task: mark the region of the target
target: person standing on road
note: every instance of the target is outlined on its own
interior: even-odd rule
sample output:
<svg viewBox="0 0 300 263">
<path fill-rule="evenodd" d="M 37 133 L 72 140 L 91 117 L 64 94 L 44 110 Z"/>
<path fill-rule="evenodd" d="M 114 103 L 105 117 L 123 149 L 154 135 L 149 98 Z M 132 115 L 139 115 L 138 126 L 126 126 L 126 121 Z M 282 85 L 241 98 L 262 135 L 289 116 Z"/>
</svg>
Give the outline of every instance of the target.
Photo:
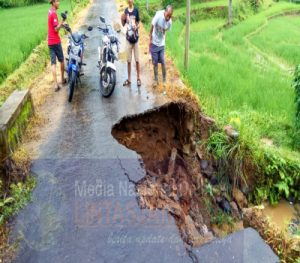
<svg viewBox="0 0 300 263">
<path fill-rule="evenodd" d="M 58 85 L 56 73 L 56 56 L 60 63 L 61 77 L 61 81 L 62 85 L 66 83 L 66 79 L 64 77 L 64 57 L 62 48 L 61 44 L 61 40 L 59 35 L 59 31 L 61 28 L 63 23 L 66 19 L 66 14 L 62 14 L 63 20 L 59 23 L 56 11 L 59 7 L 59 0 L 50 0 L 50 4 L 52 5 L 48 13 L 48 45 L 50 53 L 51 63 L 51 69 L 53 77 L 55 91 L 60 91 L 61 87 L 62 86 Z"/>
<path fill-rule="evenodd" d="M 133 0 L 128 0 L 128 6 L 124 11 L 121 18 L 122 25 L 125 26 L 126 24 L 126 40 L 127 64 L 128 76 L 127 80 L 123 83 L 123 86 L 127 86 L 131 84 L 131 69 L 132 53 L 134 53 L 135 63 L 136 61 L 137 79 L 137 87 L 141 86 L 140 73 L 139 52 L 138 41 L 139 37 L 138 33 L 139 23 L 140 22 L 139 13 L 138 9 L 134 6 Z"/>
<path fill-rule="evenodd" d="M 166 82 L 166 69 L 164 57 L 165 37 L 166 32 L 171 28 L 172 22 L 171 17 L 172 19 L 173 9 L 171 5 L 168 5 L 165 10 L 157 11 L 152 21 L 150 32 L 150 38 L 149 49 L 152 57 L 152 61 L 154 69 L 154 81 L 153 85 L 155 88 L 158 84 L 158 63 L 161 63 L 162 69 L 162 75 L 164 85 Z"/>
</svg>

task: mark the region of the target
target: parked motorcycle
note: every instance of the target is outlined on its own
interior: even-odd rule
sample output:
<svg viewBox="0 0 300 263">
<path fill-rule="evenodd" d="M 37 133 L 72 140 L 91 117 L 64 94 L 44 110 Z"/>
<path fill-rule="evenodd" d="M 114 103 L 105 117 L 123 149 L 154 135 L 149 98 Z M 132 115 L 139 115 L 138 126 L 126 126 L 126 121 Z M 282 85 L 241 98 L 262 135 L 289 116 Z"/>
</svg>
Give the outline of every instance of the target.
<svg viewBox="0 0 300 263">
<path fill-rule="evenodd" d="M 110 97 L 114 90 L 116 83 L 116 67 L 113 61 L 118 60 L 119 46 L 119 41 L 114 31 L 110 25 L 106 23 L 105 18 L 100 17 L 101 25 L 97 27 L 103 34 L 101 44 L 98 48 L 99 53 L 99 57 L 98 66 L 100 70 L 100 91 L 103 97 Z"/>
<path fill-rule="evenodd" d="M 87 64 L 83 63 L 84 46 L 84 42 L 88 37 L 87 35 L 76 32 L 73 33 L 71 29 L 68 24 L 63 24 L 63 28 L 69 33 L 69 42 L 67 51 L 68 57 L 67 59 L 66 57 L 67 65 L 67 69 L 66 67 L 68 78 L 69 87 L 68 94 L 68 101 L 71 102 L 73 97 L 75 86 L 76 88 L 79 82 L 81 84 L 80 76 L 84 74 L 82 73 L 81 72 L 81 67 Z M 88 26 L 88 31 L 90 31 L 94 28 Z"/>
</svg>

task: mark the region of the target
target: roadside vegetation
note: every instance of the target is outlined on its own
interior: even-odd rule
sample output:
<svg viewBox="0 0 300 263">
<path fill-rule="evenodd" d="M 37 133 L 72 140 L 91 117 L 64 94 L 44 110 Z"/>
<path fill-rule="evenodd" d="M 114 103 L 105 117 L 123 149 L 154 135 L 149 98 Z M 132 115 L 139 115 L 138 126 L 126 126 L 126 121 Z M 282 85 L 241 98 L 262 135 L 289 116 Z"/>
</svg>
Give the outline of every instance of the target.
<svg viewBox="0 0 300 263">
<path fill-rule="evenodd" d="M 0 38 L 1 42 L 0 55 L 0 106 L 14 89 L 19 89 L 26 88 L 30 85 L 31 81 L 41 73 L 49 61 L 48 48 L 46 40 L 47 32 L 47 14 L 50 6 L 48 1 L 28 0 L 29 1 L 0 0 L 0 14 L 1 18 L 0 29 Z M 13 258 L 17 243 L 12 243 L 9 240 L 9 229 L 7 225 L 8 220 L 19 212 L 31 199 L 31 194 L 36 182 L 35 178 L 29 174 L 30 160 L 30 156 L 23 147 L 18 147 L 14 153 L 8 158 L 2 161 L 0 179 L 0 262 L 10 262 Z M 90 1 L 84 0 L 79 2 L 75 0 L 60 0 L 60 6 L 59 13 L 65 10 L 69 10 L 68 22 L 72 23 L 75 14 Z M 26 137 L 31 131 L 30 124 L 25 133 L 22 137 Z"/>
<path fill-rule="evenodd" d="M 257 139 L 267 138 L 271 140 L 273 145 L 298 151 L 293 136 L 295 132 L 293 122 L 295 109 L 294 94 L 291 84 L 296 61 L 300 61 L 300 53 L 297 46 L 297 31 L 288 25 L 299 22 L 299 16 L 281 17 L 275 18 L 268 21 L 267 17 L 274 13 L 289 9 L 300 10 L 300 6 L 287 3 L 275 3 L 271 7 L 229 28 L 223 28 L 227 20 L 216 17 L 212 19 L 202 20 L 192 23 L 191 28 L 190 53 L 190 69 L 185 73 L 183 66 L 184 40 L 184 24 L 179 20 L 175 20 L 173 30 L 167 37 L 167 48 L 170 54 L 175 60 L 177 66 L 200 99 L 203 108 L 207 114 L 214 117 L 222 126 L 229 122 L 231 118 L 239 118 L 241 122 L 247 124 L 249 133 Z M 291 22 L 285 24 L 286 20 Z M 266 27 L 261 27 L 267 23 Z M 282 38 L 280 42 L 280 32 Z M 277 5 L 281 6 L 280 10 Z"/>
<path fill-rule="evenodd" d="M 44 3 L 30 6 L 14 8 L 0 9 L 1 22 L 0 25 L 0 38 L 1 42 L 0 57 L 0 83 L 2 83 L 15 69 L 19 67 L 22 62 L 26 60 L 26 59 L 32 51 L 40 42 L 46 38 L 47 30 L 47 12 L 50 7 L 49 3 Z M 68 1 L 62 1 L 60 8 L 62 10 L 68 9 Z"/>
<path fill-rule="evenodd" d="M 29 175 L 30 159 L 29 154 L 24 149 L 20 148 L 11 156 L 13 157 L 6 159 L 1 172 L 0 181 L 0 262 L 10 262 L 14 255 L 14 252 L 17 247 L 17 243 L 9 242 L 9 230 L 7 227 L 8 220 L 19 212 L 31 199 L 31 193 L 36 183 L 35 178 Z"/>
<path fill-rule="evenodd" d="M 251 173 L 256 187 L 248 197 L 255 203 L 259 203 L 267 199 L 274 204 L 281 198 L 288 198 L 295 201 L 300 199 L 300 161 L 299 113 L 296 113 L 296 102 L 299 106 L 299 95 L 295 100 L 296 88 L 299 83 L 299 77 L 294 76 L 295 67 L 300 64 L 299 33 L 297 26 L 300 21 L 300 5 L 284 1 L 275 2 L 271 1 L 248 1 L 242 0 L 233 2 L 233 24 L 229 26 L 227 22 L 227 1 L 216 0 L 207 2 L 192 1 L 191 16 L 190 62 L 188 71 L 184 71 L 185 1 L 175 1 L 175 6 L 172 31 L 167 34 L 166 41 L 166 50 L 179 69 L 185 81 L 193 90 L 198 97 L 204 112 L 216 120 L 220 131 L 212 133 L 209 141 L 205 143 L 207 150 L 213 157 L 224 165 L 223 169 L 238 176 L 246 176 Z M 225 136 L 222 127 L 229 124 L 239 132 L 239 139 L 232 140 Z M 147 28 L 156 10 L 152 10 L 142 16 Z M 158 10 L 171 1 L 150 1 L 150 5 L 154 6 Z M 144 1 L 138 1 L 138 5 L 144 7 Z"/>
<path fill-rule="evenodd" d="M 28 87 L 30 81 L 44 69 L 48 61 L 48 49 L 46 41 L 47 33 L 47 16 L 50 5 L 48 1 L 36 1 L 39 4 L 10 8 L 0 8 L 1 23 L 0 24 L 0 39 L 1 43 L 0 54 L 0 106 L 14 89 L 24 88 Z M 58 14 L 65 10 L 69 10 L 68 22 L 72 22 L 73 15 L 71 11 L 73 9 L 74 13 L 89 2 L 88 0 L 78 2 L 74 0 L 61 0 Z M 5 1 L 5 3 L 11 3 L 10 7 L 23 4 L 33 4 L 35 1 Z M 27 64 L 23 68 L 16 73 L 16 71 L 26 60 Z M 29 62 L 27 59 L 31 54 L 33 56 Z"/>
<path fill-rule="evenodd" d="M 23 6 L 31 5 L 41 3 L 45 3 L 48 1 L 44 0 L 0 0 L 0 7 L 5 8 L 9 8 Z"/>
</svg>

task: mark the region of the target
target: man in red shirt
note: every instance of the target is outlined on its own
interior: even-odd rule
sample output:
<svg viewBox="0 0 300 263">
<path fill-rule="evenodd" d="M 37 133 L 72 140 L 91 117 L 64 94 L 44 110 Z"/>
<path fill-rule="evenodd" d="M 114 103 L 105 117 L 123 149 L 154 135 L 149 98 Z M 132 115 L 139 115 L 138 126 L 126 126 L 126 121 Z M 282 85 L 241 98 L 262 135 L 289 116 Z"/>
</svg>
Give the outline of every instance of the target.
<svg viewBox="0 0 300 263">
<path fill-rule="evenodd" d="M 64 57 L 59 34 L 59 31 L 62 26 L 64 19 L 60 22 L 59 23 L 58 18 L 56 12 L 56 11 L 59 7 L 59 0 L 50 0 L 50 3 L 52 6 L 48 13 L 48 46 L 50 51 L 51 63 L 51 68 L 54 82 L 55 86 L 55 91 L 59 91 L 62 87 L 57 83 L 56 68 L 56 56 L 60 63 L 61 75 L 61 80 L 62 84 L 66 84 L 66 80 L 64 78 Z"/>
</svg>

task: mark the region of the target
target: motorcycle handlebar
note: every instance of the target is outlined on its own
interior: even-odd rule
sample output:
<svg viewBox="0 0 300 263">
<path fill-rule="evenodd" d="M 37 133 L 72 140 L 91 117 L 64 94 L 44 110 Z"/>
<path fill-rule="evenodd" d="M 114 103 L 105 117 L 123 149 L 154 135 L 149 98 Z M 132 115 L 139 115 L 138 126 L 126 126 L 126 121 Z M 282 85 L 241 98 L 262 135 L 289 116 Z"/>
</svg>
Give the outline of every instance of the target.
<svg viewBox="0 0 300 263">
<path fill-rule="evenodd" d="M 62 24 L 62 27 L 68 32 L 69 32 L 70 35 L 72 35 L 72 31 L 69 25 L 67 24 Z M 83 34 L 81 35 L 82 39 L 85 39 L 90 38 L 85 34 Z"/>
<path fill-rule="evenodd" d="M 62 26 L 67 32 L 72 33 L 72 31 L 69 25 L 67 24 L 62 24 Z"/>
</svg>

